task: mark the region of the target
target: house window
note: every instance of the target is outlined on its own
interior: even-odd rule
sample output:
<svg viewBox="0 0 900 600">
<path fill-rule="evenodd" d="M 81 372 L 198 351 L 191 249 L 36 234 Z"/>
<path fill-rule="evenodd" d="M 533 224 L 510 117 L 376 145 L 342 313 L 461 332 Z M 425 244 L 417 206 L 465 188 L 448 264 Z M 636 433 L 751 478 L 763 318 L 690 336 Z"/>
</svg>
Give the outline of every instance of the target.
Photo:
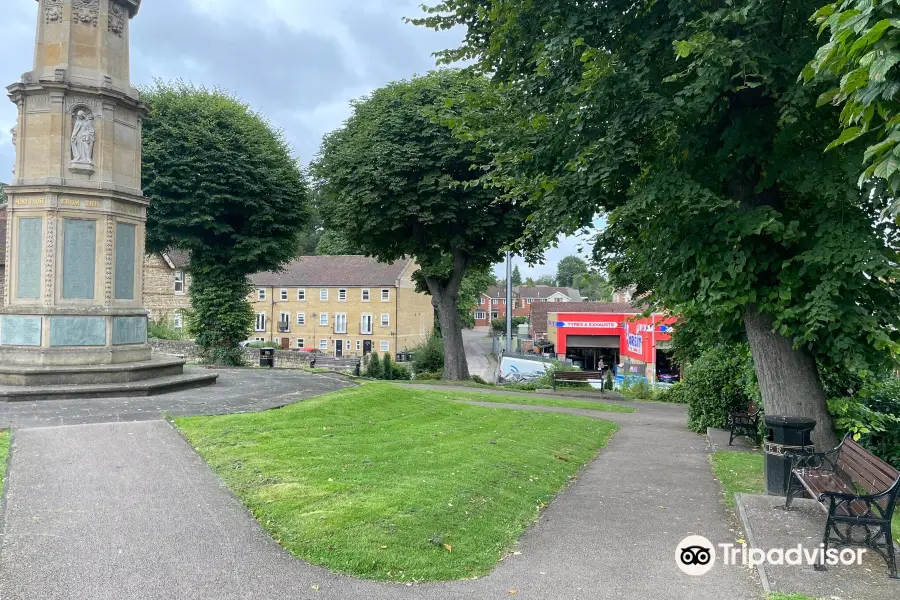
<svg viewBox="0 0 900 600">
<path fill-rule="evenodd" d="M 321 289 L 320 290 L 320 300 L 323 301 L 328 301 L 329 295 L 328 289 L 323 288 Z"/>
<path fill-rule="evenodd" d="M 346 334 L 347 332 L 347 313 L 337 313 L 335 316 L 335 324 L 334 331 L 335 333 Z"/>
<path fill-rule="evenodd" d="M 257 337 L 253 340 L 256 342 L 264 342 L 267 340 L 263 337 Z"/>
<path fill-rule="evenodd" d="M 326 339 L 320 339 L 319 344 L 319 349 L 325 351 L 329 350 L 328 349 L 328 340 Z"/>
<path fill-rule="evenodd" d="M 369 302 L 371 294 L 370 289 L 362 289 L 361 294 L 361 300 L 364 302 Z"/>
<path fill-rule="evenodd" d="M 177 295 L 183 295 L 185 292 L 185 274 L 183 270 L 176 270 L 174 273 L 174 293 Z"/>
<path fill-rule="evenodd" d="M 491 317 L 492 319 L 496 319 L 499 318 L 499 312 L 497 311 L 492 311 L 491 313 Z"/>
<path fill-rule="evenodd" d="M 320 326 L 328 326 L 329 322 L 328 313 L 322 312 L 324 313 L 320 313 L 319 318 L 319 322 Z"/>
<path fill-rule="evenodd" d="M 300 312 L 302 313 L 297 313 L 297 325 L 302 327 L 305 326 L 306 320 L 305 313 Z"/>
<path fill-rule="evenodd" d="M 183 329 L 184 324 L 183 313 L 177 311 L 174 316 L 174 327 L 177 329 Z"/>
<path fill-rule="evenodd" d="M 266 299 L 266 289 L 264 288 L 260 288 L 257 290 L 258 300 L 261 301 L 265 301 Z"/>
<path fill-rule="evenodd" d="M 338 301 L 341 302 L 346 302 L 347 300 L 347 290 L 345 289 L 339 289 L 338 294 Z"/>
<path fill-rule="evenodd" d="M 283 287 L 280 291 L 280 300 L 283 301 L 287 301 L 288 299 L 288 289 L 283 289 Z"/>
<path fill-rule="evenodd" d="M 298 289 L 297 296 L 297 300 L 302 302 L 306 301 L 306 293 L 305 289 Z"/>
<path fill-rule="evenodd" d="M 389 352 L 390 348 L 390 342 L 388 341 L 381 341 L 380 344 L 380 351 L 383 352 Z"/>
<path fill-rule="evenodd" d="M 497 305 L 499 301 L 498 299 L 494 298 L 491 299 L 491 304 L 493 305 Z"/>
<path fill-rule="evenodd" d="M 262 312 L 256 313 L 256 318 L 255 329 L 257 332 L 261 332 L 266 331 L 266 313 Z"/>
<path fill-rule="evenodd" d="M 287 312 L 281 312 L 279 319 L 279 332 L 289 332 L 290 330 L 291 315 Z"/>
<path fill-rule="evenodd" d="M 356 343 L 356 349 L 358 352 L 362 350 L 361 349 L 362 344 L 361 340 L 357 340 Z"/>
<path fill-rule="evenodd" d="M 382 313 L 381 316 L 381 327 L 390 327 L 390 314 L 388 313 Z"/>
<path fill-rule="evenodd" d="M 385 288 L 381 290 L 381 301 L 384 302 L 389 302 L 390 300 L 390 289 Z"/>
<path fill-rule="evenodd" d="M 363 314 L 361 318 L 361 334 L 366 335 L 371 335 L 373 327 L 373 318 L 371 314 Z"/>
<path fill-rule="evenodd" d="M 486 312 L 482 311 L 477 311 L 475 314 L 475 319 L 478 320 L 486 320 Z"/>
<path fill-rule="evenodd" d="M 305 346 L 305 340 L 301 338 L 296 340 L 296 347 L 300 349 L 304 348 Z"/>
</svg>

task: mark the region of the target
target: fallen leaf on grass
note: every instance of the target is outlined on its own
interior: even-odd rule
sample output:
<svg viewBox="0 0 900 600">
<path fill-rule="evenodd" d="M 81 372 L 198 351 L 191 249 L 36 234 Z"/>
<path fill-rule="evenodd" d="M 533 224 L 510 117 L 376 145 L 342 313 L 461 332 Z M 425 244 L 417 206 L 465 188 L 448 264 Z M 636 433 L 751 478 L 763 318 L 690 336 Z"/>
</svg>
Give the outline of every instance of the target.
<svg viewBox="0 0 900 600">
<path fill-rule="evenodd" d="M 559 460 L 568 462 L 569 460 L 568 458 L 560 456 L 556 456 L 555 458 Z"/>
<path fill-rule="evenodd" d="M 452 546 L 448 544 L 444 543 L 443 546 L 447 551 L 452 553 Z"/>
</svg>

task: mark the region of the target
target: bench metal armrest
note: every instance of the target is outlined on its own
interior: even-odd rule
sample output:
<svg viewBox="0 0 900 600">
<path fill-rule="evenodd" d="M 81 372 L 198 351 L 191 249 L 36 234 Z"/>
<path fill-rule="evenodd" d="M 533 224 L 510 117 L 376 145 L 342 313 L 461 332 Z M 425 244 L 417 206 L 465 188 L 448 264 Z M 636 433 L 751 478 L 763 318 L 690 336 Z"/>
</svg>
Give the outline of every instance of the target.
<svg viewBox="0 0 900 600">
<path fill-rule="evenodd" d="M 841 448 L 839 447 L 830 451 L 821 453 L 813 452 L 801 449 L 788 449 L 784 450 L 785 456 L 791 460 L 791 470 L 799 469 L 803 471 L 810 470 L 818 470 L 835 472 L 839 470 L 838 465 L 838 458 L 840 454 Z"/>
<path fill-rule="evenodd" d="M 893 493 L 893 487 L 889 490 L 878 494 L 858 495 L 839 492 L 824 491 L 816 499 L 821 503 L 829 502 L 829 514 L 833 515 L 841 505 L 845 505 L 847 514 L 859 518 L 871 519 L 883 521 L 888 521 L 891 515 L 888 514 L 888 508 L 891 508 L 891 504 L 887 503 L 887 508 L 878 502 L 882 499 L 889 498 Z M 865 503 L 865 513 L 859 514 L 852 510 L 855 503 Z"/>
</svg>

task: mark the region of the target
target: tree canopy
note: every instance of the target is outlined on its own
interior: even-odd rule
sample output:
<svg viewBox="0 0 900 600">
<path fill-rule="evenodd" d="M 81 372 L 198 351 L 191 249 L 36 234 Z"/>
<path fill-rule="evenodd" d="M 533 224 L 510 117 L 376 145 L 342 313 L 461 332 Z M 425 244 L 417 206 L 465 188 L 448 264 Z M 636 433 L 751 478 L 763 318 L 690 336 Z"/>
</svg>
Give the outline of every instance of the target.
<svg viewBox="0 0 900 600">
<path fill-rule="evenodd" d="M 571 255 L 561 259 L 557 266 L 556 283 L 562 287 L 578 287 L 578 282 L 582 276 L 589 272 L 589 268 L 586 261 L 577 256 Z"/>
<path fill-rule="evenodd" d="M 328 228 L 351 233 L 353 241 L 368 254 L 386 262 L 406 255 L 415 257 L 421 268 L 417 275 L 421 289 L 430 292 L 437 310 L 446 350 L 444 377 L 450 379 L 469 378 L 457 305 L 464 275 L 472 268 L 487 268 L 501 260 L 503 249 L 521 238 L 527 214 L 521 203 L 499 196 L 496 191 L 478 182 L 490 159 L 472 141 L 452 132 L 450 125 L 460 118 L 458 107 L 470 97 L 488 93 L 488 80 L 464 70 L 442 70 L 407 81 L 392 83 L 353 103 L 353 113 L 342 128 L 326 136 L 313 170 L 324 195 L 320 208 Z"/>
<path fill-rule="evenodd" d="M 254 317 L 248 299 L 248 275 L 277 268 L 297 255 L 299 230 L 306 223 L 306 181 L 282 134 L 240 100 L 219 91 L 212 91 L 182 83 L 159 83 L 141 92 L 150 110 L 143 123 L 143 190 L 150 199 L 147 228 L 147 248 L 150 252 L 176 248 L 189 252 L 193 282 L 189 290 L 192 306 L 191 327 L 207 360 L 231 363 L 239 360 L 238 343 L 248 337 Z"/>
<path fill-rule="evenodd" d="M 665 0 L 637 3 L 611 0 L 602 4 L 555 0 L 485 4 L 477 0 L 447 0 L 432 7 L 418 23 L 440 29 L 461 25 L 468 30 L 462 47 L 441 54 L 445 61 L 468 60 L 476 71 L 491 75 L 497 93 L 469 111 L 459 127 L 490 151 L 494 162 L 485 177 L 513 198 L 524 198 L 533 211 L 528 234 L 547 238 L 588 225 L 597 212 L 608 214 L 609 227 L 600 234 L 595 252 L 617 288 L 633 284 L 655 309 L 667 309 L 703 323 L 707 331 L 723 340 L 749 338 L 767 412 L 778 414 L 807 414 L 820 420 L 816 441 L 823 446 L 834 440 L 815 360 L 847 364 L 864 373 L 897 352 L 900 312 L 895 229 L 878 217 L 889 201 L 878 189 L 859 190 L 855 171 L 862 148 L 851 143 L 824 154 L 821 150 L 840 135 L 837 109 L 815 106 L 825 87 L 817 81 L 805 86 L 798 76 L 817 51 L 816 29 L 807 21 L 817 7 L 815 0 L 710 4 Z"/>
</svg>

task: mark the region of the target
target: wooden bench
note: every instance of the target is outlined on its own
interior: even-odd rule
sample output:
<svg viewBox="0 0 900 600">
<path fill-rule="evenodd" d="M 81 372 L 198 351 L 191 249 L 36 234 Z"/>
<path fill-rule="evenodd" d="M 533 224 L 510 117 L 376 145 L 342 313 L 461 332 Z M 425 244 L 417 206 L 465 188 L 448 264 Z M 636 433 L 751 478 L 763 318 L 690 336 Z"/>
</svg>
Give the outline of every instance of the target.
<svg viewBox="0 0 900 600">
<path fill-rule="evenodd" d="M 751 438 L 754 443 L 759 443 L 759 421 L 762 415 L 761 408 L 751 401 L 746 410 L 730 412 L 727 418 L 727 426 L 730 431 L 730 437 L 728 445 L 731 446 L 735 438 L 739 436 L 743 436 Z"/>
<path fill-rule="evenodd" d="M 585 382 L 592 380 L 602 381 L 602 373 L 599 371 L 553 371 L 552 380 L 553 378 L 553 390 L 556 390 L 558 382 Z"/>
<path fill-rule="evenodd" d="M 891 578 L 898 579 L 896 555 L 892 537 L 891 524 L 900 491 L 900 471 L 868 452 L 848 435 L 836 449 L 825 453 L 787 451 L 792 463 L 785 508 L 789 510 L 794 499 L 806 492 L 819 502 L 828 515 L 823 541 L 826 549 L 853 546 L 867 547 L 880 555 L 886 561 Z M 825 571 L 825 566 L 820 563 L 814 568 Z"/>
</svg>

